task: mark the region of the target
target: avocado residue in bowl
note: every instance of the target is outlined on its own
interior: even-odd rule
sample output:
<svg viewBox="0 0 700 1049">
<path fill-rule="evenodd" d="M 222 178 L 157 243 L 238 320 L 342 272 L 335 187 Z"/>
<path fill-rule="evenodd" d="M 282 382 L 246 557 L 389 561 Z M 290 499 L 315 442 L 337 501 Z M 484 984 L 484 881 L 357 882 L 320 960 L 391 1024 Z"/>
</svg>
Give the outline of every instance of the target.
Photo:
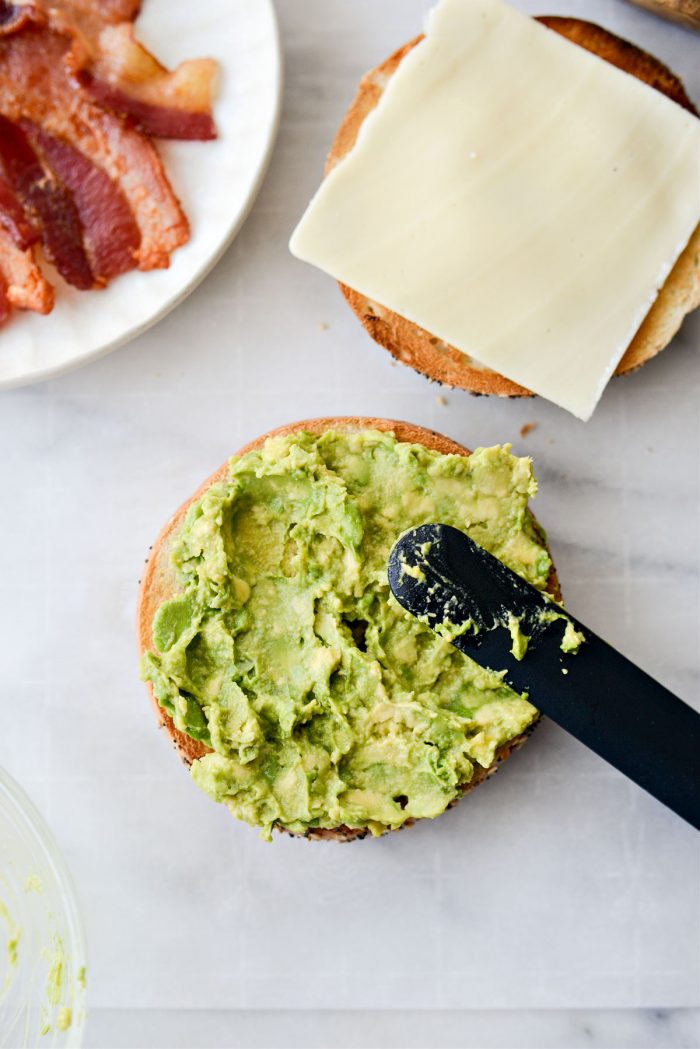
<svg viewBox="0 0 700 1049">
<path fill-rule="evenodd" d="M 13 780 L 0 768 L 0 1046 L 23 1047 L 77 1047 L 83 1044 L 86 992 L 84 935 L 71 878 L 52 835 L 30 800 Z"/>
<path fill-rule="evenodd" d="M 172 554 L 183 590 L 160 606 L 153 623 L 154 650 L 145 654 L 142 672 L 177 728 L 212 748 L 191 766 L 195 782 L 239 818 L 259 827 L 267 838 L 275 825 L 300 834 L 311 828 L 358 827 L 379 834 L 412 819 L 438 816 L 464 791 L 478 766 L 489 768 L 500 748 L 523 733 L 539 716 L 532 705 L 401 608 L 390 593 L 387 577 L 388 554 L 401 532 L 431 521 L 459 527 L 538 589 L 546 588 L 552 562 L 526 504 L 537 488 L 529 459 L 512 456 L 508 446 L 477 449 L 470 457 L 442 454 L 377 431 L 302 433 L 268 439 L 263 448 L 232 459 L 227 480 L 213 484 L 189 510 Z"/>
</svg>

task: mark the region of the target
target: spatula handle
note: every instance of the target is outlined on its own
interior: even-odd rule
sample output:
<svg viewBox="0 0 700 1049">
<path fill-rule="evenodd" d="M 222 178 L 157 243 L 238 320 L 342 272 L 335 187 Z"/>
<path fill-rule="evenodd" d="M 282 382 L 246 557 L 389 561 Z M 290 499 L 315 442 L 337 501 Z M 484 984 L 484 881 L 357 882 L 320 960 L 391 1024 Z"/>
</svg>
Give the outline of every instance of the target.
<svg viewBox="0 0 700 1049">
<path fill-rule="evenodd" d="M 560 649 L 561 630 L 547 630 L 533 645 L 521 662 L 509 655 L 505 682 L 517 692 L 527 692 L 536 706 L 599 755 L 695 827 L 700 830 L 700 716 L 693 709 L 582 624 L 568 616 L 587 639 L 575 654 L 565 655 Z M 480 645 L 478 659 L 482 665 L 503 668 L 503 641 L 497 641 L 495 631 Z M 473 657 L 475 651 L 465 643 L 464 650 Z"/>
</svg>

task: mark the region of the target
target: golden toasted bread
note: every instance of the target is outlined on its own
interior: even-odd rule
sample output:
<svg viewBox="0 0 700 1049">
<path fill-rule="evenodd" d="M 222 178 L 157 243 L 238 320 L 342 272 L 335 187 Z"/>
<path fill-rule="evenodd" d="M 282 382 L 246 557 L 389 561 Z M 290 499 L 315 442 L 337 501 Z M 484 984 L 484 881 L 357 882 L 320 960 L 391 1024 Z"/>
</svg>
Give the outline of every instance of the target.
<svg viewBox="0 0 700 1049">
<path fill-rule="evenodd" d="M 474 361 L 470 357 L 397 314 L 341 283 L 340 287 L 349 304 L 372 338 L 399 360 L 433 380 L 478 394 L 493 394 L 503 396 L 532 396 L 530 391 Z M 700 229 L 699 225 L 660 291 L 654 303 L 619 363 L 616 374 L 630 373 L 653 357 L 668 344 L 680 326 L 685 315 L 700 304 Z M 679 79 L 657 59 L 630 43 L 594 24 L 574 18 L 543 16 L 537 19 L 551 29 L 660 91 L 691 112 L 696 112 Z M 418 36 L 398 50 L 378 67 L 365 75 L 337 133 L 326 162 L 326 175 L 352 148 L 364 120 L 377 104 L 391 77 L 403 59 L 423 37 Z"/>
<path fill-rule="evenodd" d="M 171 559 L 171 550 L 189 508 L 211 485 L 225 478 L 228 471 L 228 464 L 224 464 L 175 512 L 156 539 L 149 556 L 140 587 L 137 614 L 137 632 L 140 655 L 153 648 L 152 626 L 154 615 L 161 604 L 176 595 L 180 588 Z M 443 454 L 469 455 L 468 450 L 443 435 L 409 423 L 378 418 L 356 417 L 329 417 L 298 422 L 270 431 L 241 448 L 237 456 L 261 447 L 267 438 L 303 431 L 319 434 L 329 430 L 353 431 L 371 429 L 393 432 L 399 441 L 421 444 L 425 447 Z M 149 683 L 147 688 L 159 725 L 164 729 L 187 766 L 208 752 L 209 748 L 178 730 L 170 717 L 159 704 Z M 485 769 L 478 767 L 464 793 L 491 775 L 508 755 L 520 746 L 531 732 L 534 725 L 499 749 L 492 765 Z M 347 841 L 365 837 L 369 831 L 342 826 L 334 829 L 309 829 L 304 836 L 309 839 Z M 556 571 L 552 568 L 547 586 L 548 592 L 557 599 L 561 597 Z"/>
<path fill-rule="evenodd" d="M 671 19 L 696 30 L 700 29 L 700 0 L 631 0 L 636 4 L 662 17 Z"/>
</svg>

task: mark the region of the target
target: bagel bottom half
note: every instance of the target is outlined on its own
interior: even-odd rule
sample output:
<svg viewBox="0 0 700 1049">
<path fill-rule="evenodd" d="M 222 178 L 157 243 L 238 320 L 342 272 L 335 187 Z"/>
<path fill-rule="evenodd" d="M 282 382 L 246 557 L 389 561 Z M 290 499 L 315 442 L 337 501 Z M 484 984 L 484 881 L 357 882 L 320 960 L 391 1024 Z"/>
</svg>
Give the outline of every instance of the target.
<svg viewBox="0 0 700 1049">
<path fill-rule="evenodd" d="M 181 590 L 171 558 L 172 548 L 191 504 L 197 501 L 211 485 L 224 479 L 228 472 L 228 462 L 218 469 L 173 515 L 162 530 L 151 549 L 140 586 L 137 615 L 138 644 L 141 656 L 153 647 L 152 620 L 161 604 L 177 595 Z M 470 455 L 467 449 L 439 433 L 405 422 L 365 417 L 329 417 L 298 422 L 270 431 L 241 448 L 237 456 L 262 447 L 267 439 L 303 431 L 318 434 L 331 430 L 350 432 L 369 430 L 392 432 L 400 442 L 420 444 L 429 449 L 447 455 Z M 150 683 L 147 688 L 158 723 L 165 731 L 181 757 L 188 766 L 208 752 L 209 748 L 177 729 L 168 713 L 160 706 Z M 506 743 L 497 750 L 493 763 L 488 767 L 475 766 L 473 777 L 464 787 L 462 796 L 493 774 L 502 762 L 523 743 L 538 722 L 534 722 L 522 734 Z M 309 839 L 347 841 L 363 838 L 370 832 L 366 830 L 341 826 L 331 829 L 309 828 L 303 836 Z M 553 566 L 547 584 L 547 592 L 557 600 L 561 597 L 556 571 Z M 536 525 L 539 535 L 544 540 L 544 532 Z M 294 833 L 278 826 L 275 830 Z M 413 821 L 407 821 L 402 826 L 410 826 Z"/>
<path fill-rule="evenodd" d="M 532 396 L 530 390 L 481 365 L 466 354 L 342 282 L 340 288 L 347 302 L 373 340 L 386 349 L 398 360 L 431 379 L 447 386 L 464 389 L 473 393 L 513 397 Z M 679 328 L 685 316 L 700 304 L 700 230 L 698 226 L 660 291 L 655 301 L 620 361 L 615 374 L 626 374 L 636 370 L 666 347 Z M 588 50 L 666 95 L 678 104 L 692 112 L 696 111 L 681 82 L 662 62 L 633 44 L 592 23 L 576 18 L 541 15 L 537 20 L 574 43 Z M 387 85 L 403 59 L 423 38 L 419 35 L 362 78 L 356 95 L 340 125 L 326 162 L 326 175 L 352 149 L 365 119 L 377 105 Z"/>
</svg>

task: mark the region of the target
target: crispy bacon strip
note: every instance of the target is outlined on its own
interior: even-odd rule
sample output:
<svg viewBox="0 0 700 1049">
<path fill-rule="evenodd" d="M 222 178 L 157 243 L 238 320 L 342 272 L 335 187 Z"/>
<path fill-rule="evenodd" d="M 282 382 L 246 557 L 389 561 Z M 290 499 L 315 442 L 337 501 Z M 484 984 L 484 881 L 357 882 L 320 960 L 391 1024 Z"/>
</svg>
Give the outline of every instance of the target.
<svg viewBox="0 0 700 1049">
<path fill-rule="evenodd" d="M 35 153 L 23 129 L 0 115 L 0 158 L 7 178 L 31 222 L 39 231 L 45 253 L 67 282 L 84 291 L 94 287 L 94 278 L 84 247 L 82 225 L 74 202 L 63 186 L 52 178 Z"/>
<path fill-rule="evenodd" d="M 26 249 L 38 239 L 37 233 L 26 218 L 22 206 L 8 181 L 0 173 L 0 224 L 10 235 L 17 246 L 22 249 Z"/>
<path fill-rule="evenodd" d="M 167 139 L 208 141 L 217 138 L 216 128 L 210 112 L 189 112 L 174 105 L 170 107 L 164 106 L 161 102 L 153 103 L 134 97 L 106 81 L 95 77 L 88 70 L 79 72 L 77 76 L 80 84 L 97 102 L 109 109 L 131 119 L 141 131 L 153 137 Z M 175 77 L 183 67 L 179 67 L 178 71 L 167 76 Z"/>
<path fill-rule="evenodd" d="M 7 297 L 7 285 L 1 272 L 0 275 L 0 325 L 1 327 L 8 318 L 11 311 L 11 306 Z"/>
<path fill-rule="evenodd" d="M 216 63 L 209 59 L 186 61 L 172 71 L 168 71 L 135 39 L 132 23 L 124 23 L 102 29 L 91 63 L 84 69 L 77 62 L 73 71 L 85 89 L 101 104 L 132 119 L 143 132 L 156 137 L 197 140 L 210 140 L 216 138 L 216 130 L 211 111 Z"/>
<path fill-rule="evenodd" d="M 189 240 L 189 223 L 165 176 L 162 163 L 152 143 L 139 133 L 125 126 L 120 119 L 95 107 L 91 107 L 93 125 L 100 130 L 97 143 L 92 135 L 83 133 L 75 136 L 73 144 L 89 156 L 117 182 L 131 207 L 141 234 L 141 244 L 136 254 L 140 270 L 169 267 L 171 252 Z"/>
<path fill-rule="evenodd" d="M 154 137 L 197 140 L 209 140 L 216 137 L 216 128 L 211 113 L 217 65 L 212 59 L 189 60 L 170 72 L 136 39 L 132 23 L 141 5 L 135 0 L 97 0 L 34 0 L 41 4 L 49 25 L 72 38 L 72 46 L 65 58 L 71 73 L 86 92 L 103 106 L 130 119 L 143 132 Z"/>
<path fill-rule="evenodd" d="M 141 242 L 136 253 L 137 265 L 143 270 L 168 266 L 171 252 L 189 239 L 189 225 L 164 173 L 160 158 L 150 141 L 115 116 L 89 100 L 75 88 L 65 64 L 72 40 L 46 26 L 35 23 L 14 34 L 0 38 L 0 111 L 10 122 L 30 121 L 54 138 L 69 145 L 93 163 L 116 183 L 132 211 L 140 232 Z"/>
<path fill-rule="evenodd" d="M 103 283 L 135 267 L 141 236 L 132 212 L 119 188 L 104 171 L 67 143 L 57 139 L 29 121 L 23 121 L 21 125 L 35 148 L 71 195 L 84 229 L 84 238 L 92 269 L 98 282 Z"/>
<path fill-rule="evenodd" d="M 50 10 L 76 22 L 85 34 L 96 37 L 104 26 L 135 21 L 141 9 L 142 0 L 32 0 L 32 2 L 41 4 L 45 10 Z"/>
<path fill-rule="evenodd" d="M 45 314 L 50 313 L 54 303 L 54 290 L 43 276 L 36 263 L 30 250 L 21 250 L 6 230 L 0 227 L 0 274 L 4 282 L 6 299 L 12 306 Z"/>
</svg>

